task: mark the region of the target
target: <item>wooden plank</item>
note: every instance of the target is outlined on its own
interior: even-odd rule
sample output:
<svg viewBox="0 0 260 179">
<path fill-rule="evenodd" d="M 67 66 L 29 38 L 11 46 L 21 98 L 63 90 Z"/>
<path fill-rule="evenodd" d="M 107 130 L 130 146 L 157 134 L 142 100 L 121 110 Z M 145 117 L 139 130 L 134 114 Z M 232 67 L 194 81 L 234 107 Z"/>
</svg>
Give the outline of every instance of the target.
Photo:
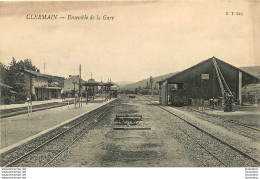
<svg viewBox="0 0 260 179">
<path fill-rule="evenodd" d="M 113 130 L 151 130 L 151 128 L 146 128 L 148 127 L 144 128 L 139 128 L 141 127 L 137 128 L 134 128 L 130 127 L 132 128 L 128 127 L 114 127 Z"/>
<path fill-rule="evenodd" d="M 116 117 L 116 119 L 140 119 L 142 118 L 136 117 Z"/>
<path fill-rule="evenodd" d="M 117 114 L 116 117 L 142 117 L 142 115 L 135 115 L 121 114 Z"/>
</svg>

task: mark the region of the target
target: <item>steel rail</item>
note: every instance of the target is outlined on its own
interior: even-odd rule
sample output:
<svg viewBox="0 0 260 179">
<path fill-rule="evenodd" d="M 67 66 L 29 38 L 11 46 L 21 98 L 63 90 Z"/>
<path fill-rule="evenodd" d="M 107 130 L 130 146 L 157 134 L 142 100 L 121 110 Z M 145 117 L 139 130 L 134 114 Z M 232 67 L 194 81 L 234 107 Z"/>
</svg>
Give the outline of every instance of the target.
<svg viewBox="0 0 260 179">
<path fill-rule="evenodd" d="M 258 128 L 243 124 L 242 124 L 238 122 L 232 121 L 228 121 L 228 122 L 242 126 L 249 128 L 253 130 L 260 131 L 260 129 Z M 215 116 L 204 112 L 200 111 L 190 108 L 190 110 L 191 110 L 198 113 L 205 114 L 209 116 L 222 119 L 226 121 L 228 120 L 226 119 L 224 119 L 220 117 Z"/>
<path fill-rule="evenodd" d="M 84 122 L 95 115 L 107 108 L 110 106 L 108 105 L 110 105 L 116 101 L 115 99 L 113 102 L 112 100 L 112 102 L 105 105 L 97 109 L 90 114 L 90 116 L 86 116 L 84 117 L 86 118 L 81 121 L 75 124 L 69 128 L 64 131 L 63 131 L 57 135 L 56 135 L 42 144 L 36 147 L 23 155 L 16 159 L 10 162 L 4 166 L 2 167 L 8 167 L 21 160 L 32 153 L 49 143 L 60 136 L 71 130 L 80 124 Z M 75 120 L 77 120 L 76 118 Z"/>
<path fill-rule="evenodd" d="M 219 162 L 226 167 L 229 167 L 226 165 L 219 159 L 207 149 L 195 139 L 190 135 L 178 126 L 177 126 L 179 130 L 180 130 L 185 134 L 192 139 L 201 147 L 205 150 L 213 157 Z"/>
<path fill-rule="evenodd" d="M 231 145 L 215 136 L 202 129 L 188 121 L 181 117 L 164 108 L 160 106 L 156 106 L 167 112 L 182 120 L 193 127 L 202 132 L 206 134 L 212 138 L 227 146 L 241 155 L 246 158 L 251 160 L 252 161 L 256 164 L 260 166 L 260 161 L 259 161 L 245 153 Z M 146 100 L 151 103 L 153 103 L 147 99 Z"/>
<path fill-rule="evenodd" d="M 100 117 L 101 118 L 97 121 L 96 121 L 84 131 L 76 138 L 70 143 L 65 147 L 57 154 L 50 160 L 41 167 L 45 167 L 51 163 L 66 150 L 73 144 L 78 140 L 93 127 L 103 119 L 110 111 L 105 113 Z M 112 109 L 112 107 L 109 108 Z"/>
</svg>

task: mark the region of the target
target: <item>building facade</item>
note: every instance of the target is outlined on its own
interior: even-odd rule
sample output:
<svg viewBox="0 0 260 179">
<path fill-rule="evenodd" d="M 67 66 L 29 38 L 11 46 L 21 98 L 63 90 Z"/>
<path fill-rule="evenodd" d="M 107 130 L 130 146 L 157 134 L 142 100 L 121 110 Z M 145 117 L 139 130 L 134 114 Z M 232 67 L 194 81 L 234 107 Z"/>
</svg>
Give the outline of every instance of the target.
<svg viewBox="0 0 260 179">
<path fill-rule="evenodd" d="M 69 75 L 69 78 L 65 79 L 64 82 L 64 92 L 70 92 L 72 91 L 79 92 L 79 75 Z"/>
<path fill-rule="evenodd" d="M 64 87 L 63 92 L 69 96 L 74 97 L 78 97 L 79 95 L 79 85 L 80 87 L 79 82 L 79 75 L 69 75 L 69 78 L 65 79 L 64 82 Z M 83 89 L 81 86 L 82 93 L 85 93 L 84 87 Z M 85 82 L 82 78 L 81 81 L 81 83 L 84 83 Z"/>
<path fill-rule="evenodd" d="M 62 88 L 56 83 L 49 83 L 49 77 L 47 75 L 41 74 L 41 73 L 29 70 L 24 70 L 25 84 L 25 89 L 32 94 L 35 95 L 35 100 L 46 100 L 56 98 L 61 98 L 61 90 Z"/>
</svg>

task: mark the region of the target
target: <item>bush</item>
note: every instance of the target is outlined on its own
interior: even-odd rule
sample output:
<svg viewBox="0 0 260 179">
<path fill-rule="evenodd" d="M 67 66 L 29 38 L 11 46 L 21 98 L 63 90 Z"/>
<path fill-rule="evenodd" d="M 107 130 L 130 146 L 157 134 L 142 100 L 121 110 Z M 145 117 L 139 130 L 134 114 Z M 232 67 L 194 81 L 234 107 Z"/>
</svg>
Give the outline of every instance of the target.
<svg viewBox="0 0 260 179">
<path fill-rule="evenodd" d="M 10 104 L 11 100 L 12 99 L 8 96 L 3 96 L 1 100 L 1 103 L 6 104 Z"/>
<path fill-rule="evenodd" d="M 16 100 L 15 98 L 16 102 L 18 101 L 19 102 L 24 101 L 25 103 L 26 99 L 26 93 L 17 93 L 16 96 Z"/>
</svg>

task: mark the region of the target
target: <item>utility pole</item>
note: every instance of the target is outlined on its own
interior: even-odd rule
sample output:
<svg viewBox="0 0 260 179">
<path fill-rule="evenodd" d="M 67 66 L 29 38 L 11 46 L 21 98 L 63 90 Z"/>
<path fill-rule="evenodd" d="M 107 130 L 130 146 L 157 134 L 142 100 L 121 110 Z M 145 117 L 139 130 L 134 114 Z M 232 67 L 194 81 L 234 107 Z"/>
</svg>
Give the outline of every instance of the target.
<svg viewBox="0 0 260 179">
<path fill-rule="evenodd" d="M 79 66 L 79 91 L 80 99 L 79 97 L 80 102 L 80 106 L 82 106 L 82 93 L 81 86 L 82 88 L 81 77 L 81 63 Z"/>
<path fill-rule="evenodd" d="M 44 73 L 45 75 L 45 71 L 46 65 L 44 61 L 44 63 Z"/>
<path fill-rule="evenodd" d="M 73 90 L 74 94 L 73 92 L 74 103 L 74 107 L 76 110 L 76 99 L 75 95 L 76 91 L 75 88 L 75 84 L 77 84 L 77 82 L 72 82 L 74 85 L 74 92 Z"/>
<path fill-rule="evenodd" d="M 76 82 L 72 82 L 74 85 L 74 93 L 73 97 L 75 97 L 75 91 L 76 93 L 75 84 L 77 84 L 77 82 Z"/>
</svg>

